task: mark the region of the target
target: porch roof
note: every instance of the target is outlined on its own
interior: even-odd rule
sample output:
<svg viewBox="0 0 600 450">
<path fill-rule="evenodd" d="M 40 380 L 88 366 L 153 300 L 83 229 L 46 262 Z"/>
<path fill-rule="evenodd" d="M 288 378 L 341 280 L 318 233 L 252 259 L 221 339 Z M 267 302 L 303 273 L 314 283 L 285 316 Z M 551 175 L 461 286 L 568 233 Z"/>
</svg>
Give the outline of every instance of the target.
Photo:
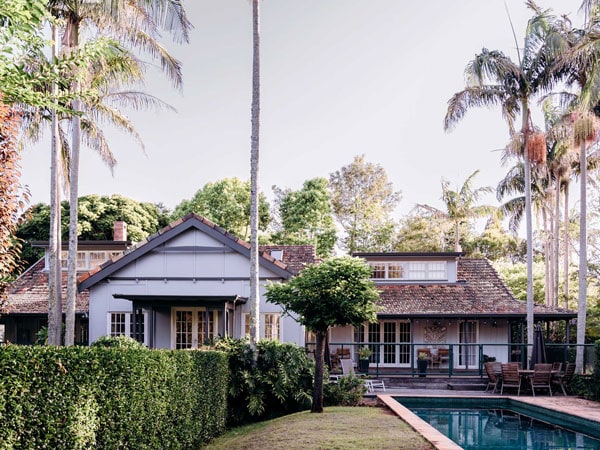
<svg viewBox="0 0 600 450">
<path fill-rule="evenodd" d="M 137 307 L 167 307 L 180 306 L 184 307 L 199 306 L 220 306 L 226 303 L 231 302 L 235 304 L 242 304 L 247 302 L 247 298 L 236 295 L 228 296 L 185 295 L 141 295 L 121 294 L 115 293 L 112 297 L 129 300 Z"/>
<path fill-rule="evenodd" d="M 488 261 L 484 259 L 458 259 L 457 283 L 432 283 L 392 284 L 378 286 L 380 293 L 379 305 L 383 308 L 379 313 L 379 317 L 399 317 L 403 318 L 416 317 L 436 318 L 443 317 L 489 317 L 526 318 L 526 302 L 516 299 Z M 576 317 L 576 312 L 562 308 L 554 308 L 541 305 L 534 305 L 534 315 L 536 319 L 566 319 Z"/>
</svg>

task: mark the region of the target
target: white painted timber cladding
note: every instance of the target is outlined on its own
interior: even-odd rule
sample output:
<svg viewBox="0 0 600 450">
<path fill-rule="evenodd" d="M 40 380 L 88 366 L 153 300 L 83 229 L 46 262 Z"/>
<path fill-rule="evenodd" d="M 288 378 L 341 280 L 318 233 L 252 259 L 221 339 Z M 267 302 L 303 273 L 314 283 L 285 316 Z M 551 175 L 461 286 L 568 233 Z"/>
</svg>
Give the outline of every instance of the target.
<svg viewBox="0 0 600 450">
<path fill-rule="evenodd" d="M 130 300 L 114 299 L 113 294 L 130 295 L 199 296 L 238 296 L 246 298 L 249 296 L 249 258 L 231 249 L 197 229 L 189 229 L 127 265 L 109 276 L 107 280 L 90 287 L 90 343 L 106 334 L 108 313 L 120 311 L 131 312 L 132 306 Z M 304 345 L 304 329 L 290 318 L 282 318 L 281 331 L 281 340 L 295 343 Z M 278 275 L 261 266 L 260 270 L 261 284 L 261 313 L 281 313 L 280 307 L 266 302 L 264 295 L 266 278 L 280 279 Z M 236 337 L 241 337 L 241 314 L 250 311 L 250 304 L 237 306 L 234 318 Z M 169 347 L 162 339 L 168 335 L 162 328 L 170 322 L 163 318 L 159 318 L 156 328 L 161 328 L 156 337 L 156 347 Z M 193 247 L 223 248 L 223 252 L 189 251 Z"/>
</svg>

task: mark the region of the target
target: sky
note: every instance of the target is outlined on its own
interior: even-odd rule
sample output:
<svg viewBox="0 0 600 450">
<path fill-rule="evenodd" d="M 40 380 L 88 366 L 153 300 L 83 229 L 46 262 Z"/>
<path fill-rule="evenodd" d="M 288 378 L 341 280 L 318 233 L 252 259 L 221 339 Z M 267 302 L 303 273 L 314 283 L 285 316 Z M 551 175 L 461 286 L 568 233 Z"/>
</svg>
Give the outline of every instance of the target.
<svg viewBox="0 0 600 450">
<path fill-rule="evenodd" d="M 261 0 L 261 116 L 259 181 L 261 190 L 272 200 L 272 185 L 298 190 L 306 179 L 328 176 L 351 162 L 355 156 L 364 154 L 367 162 L 382 165 L 394 187 L 403 193 L 396 215 L 406 214 L 418 203 L 441 207 L 441 178 L 448 180 L 457 189 L 472 172 L 480 170 L 475 186 L 495 186 L 509 169 L 501 165 L 501 151 L 508 141 L 508 130 L 499 110 L 474 109 L 448 134 L 442 124 L 450 97 L 465 87 L 464 68 L 482 48 L 501 50 L 516 60 L 515 44 L 507 9 L 515 29 L 518 45 L 522 45 L 526 24 L 531 15 L 522 0 L 432 0 L 427 3 L 403 0 Z M 149 72 L 145 90 L 172 105 L 177 111 L 135 111 L 128 113 L 145 144 L 145 153 L 132 138 L 117 132 L 109 132 L 110 144 L 118 162 L 113 174 L 89 148 L 82 151 L 79 194 L 122 195 L 138 201 L 161 203 L 171 209 L 209 182 L 225 178 L 250 179 L 252 36 L 252 12 L 250 0 L 183 0 L 194 29 L 186 46 L 165 41 L 165 46 L 183 63 L 184 85 L 178 92 L 158 70 Z M 23 150 L 22 181 L 31 191 L 31 203 L 49 203 L 50 152 L 48 143 Z M 538 0 L 538 4 L 569 16 L 576 25 L 582 21 L 578 12 L 581 0 Z M 483 201 L 497 205 L 493 195 Z"/>
</svg>

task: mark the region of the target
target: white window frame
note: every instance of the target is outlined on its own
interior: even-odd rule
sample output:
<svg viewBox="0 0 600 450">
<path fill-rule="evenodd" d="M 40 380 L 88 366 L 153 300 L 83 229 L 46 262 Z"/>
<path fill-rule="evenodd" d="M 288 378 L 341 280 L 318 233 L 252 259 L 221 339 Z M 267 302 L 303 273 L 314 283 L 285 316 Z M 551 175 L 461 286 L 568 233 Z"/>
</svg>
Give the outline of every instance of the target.
<svg viewBox="0 0 600 450">
<path fill-rule="evenodd" d="M 200 325 L 197 319 L 198 312 L 204 312 L 207 314 L 213 314 L 212 330 L 209 330 L 208 335 L 208 339 L 214 339 L 218 337 L 219 321 L 219 310 L 209 310 L 205 307 L 173 307 L 171 310 L 171 348 L 176 349 L 177 342 L 176 335 L 176 319 L 178 311 L 185 311 L 192 312 L 192 343 L 190 348 L 194 349 L 204 345 L 204 341 L 200 342 L 198 341 L 199 325 Z"/>
<path fill-rule="evenodd" d="M 281 341 L 282 326 L 281 313 L 260 313 L 260 323 L 262 334 L 261 338 L 268 339 L 276 340 Z M 243 337 L 250 338 L 250 313 L 244 313 L 243 316 L 242 331 L 243 329 Z M 267 316 L 272 317 L 277 317 L 277 326 L 276 335 L 273 334 L 272 329 L 268 336 L 267 332 Z"/>
<path fill-rule="evenodd" d="M 109 311 L 107 314 L 107 323 L 106 336 L 116 336 L 123 335 L 129 337 L 133 337 L 132 334 L 131 329 L 133 325 L 133 313 L 130 311 Z M 113 314 L 125 314 L 124 333 L 120 333 L 116 334 L 112 332 Z M 143 329 L 142 331 L 144 338 L 143 342 L 147 347 L 149 342 L 148 329 L 147 325 L 148 323 L 148 313 L 142 309 L 143 323 Z"/>
<path fill-rule="evenodd" d="M 395 261 L 369 261 L 369 265 L 373 268 L 372 280 L 386 280 L 409 281 L 448 281 L 448 261 L 405 261 L 401 262 Z M 400 272 L 400 277 L 393 277 L 389 275 L 392 273 L 397 273 Z M 374 276 L 376 271 L 379 274 L 383 274 L 383 277 L 379 276 Z"/>
<path fill-rule="evenodd" d="M 277 313 L 265 313 L 263 316 L 264 320 L 263 335 L 265 339 L 267 339 L 279 341 L 281 334 L 281 314 Z"/>
<path fill-rule="evenodd" d="M 79 250 L 77 253 L 77 271 L 82 272 L 92 270 L 110 259 L 116 258 L 122 254 L 122 251 L 108 250 Z M 61 267 L 62 271 L 67 271 L 67 260 L 68 250 L 61 250 Z M 96 260 L 96 263 L 92 264 L 91 261 L 91 253 L 104 254 L 102 258 Z M 47 271 L 49 267 L 49 253 L 45 252 L 45 265 Z"/>
</svg>

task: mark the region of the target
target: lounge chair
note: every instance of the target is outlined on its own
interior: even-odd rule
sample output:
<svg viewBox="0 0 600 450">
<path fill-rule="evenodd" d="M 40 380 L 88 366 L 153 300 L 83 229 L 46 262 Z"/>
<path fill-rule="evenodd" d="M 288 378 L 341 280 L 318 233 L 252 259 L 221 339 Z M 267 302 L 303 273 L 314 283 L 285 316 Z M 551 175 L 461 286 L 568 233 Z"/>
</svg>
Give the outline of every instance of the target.
<svg viewBox="0 0 600 450">
<path fill-rule="evenodd" d="M 365 379 L 365 386 L 368 392 L 374 392 L 376 388 L 380 388 L 385 392 L 385 385 L 383 380 L 371 379 Z M 341 365 L 343 376 L 356 375 L 354 368 L 353 363 L 351 359 L 341 359 Z"/>
<path fill-rule="evenodd" d="M 575 363 L 567 363 L 565 369 L 564 373 L 553 377 L 552 380 L 552 384 L 559 386 L 562 389 L 563 395 L 567 396 L 567 389 L 571 390 L 570 389 L 570 383 L 573 377 L 575 371 L 575 367 L 576 367 Z"/>
</svg>

